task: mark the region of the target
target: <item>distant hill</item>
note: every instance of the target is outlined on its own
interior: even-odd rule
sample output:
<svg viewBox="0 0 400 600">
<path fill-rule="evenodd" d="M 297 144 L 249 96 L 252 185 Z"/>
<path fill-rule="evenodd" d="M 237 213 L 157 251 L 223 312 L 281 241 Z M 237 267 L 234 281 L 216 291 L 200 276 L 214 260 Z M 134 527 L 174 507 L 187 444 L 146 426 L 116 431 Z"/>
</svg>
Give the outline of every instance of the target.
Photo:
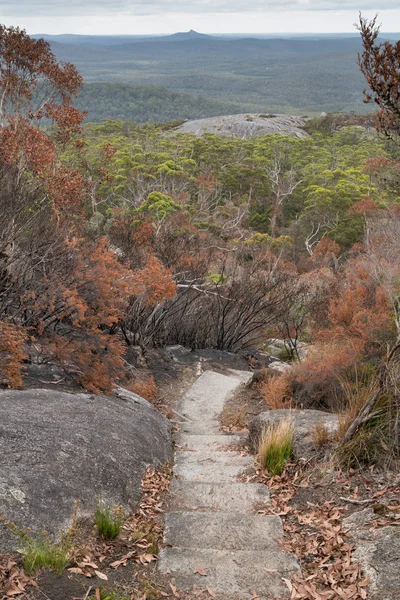
<svg viewBox="0 0 400 600">
<path fill-rule="evenodd" d="M 59 34 L 55 35 L 47 34 L 36 34 L 31 37 L 38 39 L 44 39 L 50 43 L 64 44 L 78 46 L 82 45 L 89 47 L 91 46 L 96 47 L 102 46 L 107 47 L 114 46 L 118 46 L 143 42 L 151 42 L 182 41 L 198 39 L 214 39 L 214 36 L 199 33 L 193 30 L 186 32 L 180 32 L 170 35 L 91 35 L 69 34 Z M 217 36 L 215 39 L 219 39 Z"/>
<path fill-rule="evenodd" d="M 186 32 L 179 32 L 172 35 L 167 36 L 163 36 L 159 41 L 180 41 L 193 40 L 197 40 L 201 39 L 202 40 L 212 39 L 215 37 L 208 35 L 199 33 L 193 30 Z"/>
</svg>

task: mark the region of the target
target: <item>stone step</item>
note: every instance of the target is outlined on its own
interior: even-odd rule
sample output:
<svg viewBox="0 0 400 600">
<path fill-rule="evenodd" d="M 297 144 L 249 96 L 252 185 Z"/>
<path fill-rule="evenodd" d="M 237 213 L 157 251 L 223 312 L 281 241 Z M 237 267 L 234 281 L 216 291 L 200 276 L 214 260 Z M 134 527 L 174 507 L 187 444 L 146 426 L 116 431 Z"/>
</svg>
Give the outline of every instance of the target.
<svg viewBox="0 0 400 600">
<path fill-rule="evenodd" d="M 184 434 L 195 435 L 201 435 L 201 436 L 210 434 L 213 435 L 221 435 L 220 424 L 216 419 L 208 419 L 201 421 L 185 422 L 179 423 L 179 432 Z"/>
<path fill-rule="evenodd" d="M 175 456 L 175 464 L 174 473 L 180 479 L 192 481 L 213 482 L 235 482 L 238 476 L 242 474 L 254 464 L 252 457 L 240 455 L 228 452 L 215 452 L 211 453 L 203 452 L 196 452 L 178 451 Z"/>
<path fill-rule="evenodd" d="M 163 574 L 171 574 L 174 578 L 177 588 L 185 591 L 209 589 L 220 600 L 249 600 L 256 597 L 260 600 L 270 600 L 289 597 L 289 591 L 281 577 L 290 578 L 292 573 L 299 573 L 298 563 L 292 555 L 282 552 L 239 551 L 224 551 L 213 549 L 192 549 L 189 553 L 186 549 L 178 548 L 166 548 L 159 553 L 158 570 Z M 198 570 L 207 574 L 201 576 Z"/>
<path fill-rule="evenodd" d="M 194 481 L 188 481 L 172 480 L 170 488 L 170 493 L 168 505 L 170 510 L 174 511 L 178 510 L 189 511 L 228 511 L 251 514 L 257 509 L 257 506 L 264 505 L 269 502 L 269 492 L 267 486 L 260 484 L 230 483 L 205 483 Z"/>
<path fill-rule="evenodd" d="M 178 433 L 175 437 L 175 444 L 178 449 L 197 450 L 212 450 L 229 449 L 231 446 L 233 451 L 242 443 L 243 437 L 239 435 L 219 434 L 221 435 L 201 435 Z"/>
<path fill-rule="evenodd" d="M 254 550 L 267 551 L 271 553 L 279 553 L 279 547 L 278 540 L 283 537 L 283 527 L 279 517 L 272 515 L 258 515 L 227 512 L 184 512 L 168 512 L 165 517 L 164 545 L 183 548 L 230 550 Z"/>
<path fill-rule="evenodd" d="M 192 421 L 203 421 L 204 418 L 217 420 L 219 415 L 222 411 L 224 404 L 240 384 L 243 383 L 251 378 L 251 373 L 232 371 L 232 375 L 228 376 L 211 371 L 205 371 L 197 380 L 183 398 L 179 404 L 178 412 Z"/>
</svg>

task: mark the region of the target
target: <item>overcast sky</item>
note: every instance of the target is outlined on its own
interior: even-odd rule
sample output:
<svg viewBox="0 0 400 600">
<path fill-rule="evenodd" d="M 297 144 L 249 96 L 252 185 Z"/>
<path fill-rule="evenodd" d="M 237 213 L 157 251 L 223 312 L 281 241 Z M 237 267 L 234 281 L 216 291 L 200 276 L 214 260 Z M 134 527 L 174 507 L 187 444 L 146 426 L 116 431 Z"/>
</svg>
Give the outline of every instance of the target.
<svg viewBox="0 0 400 600">
<path fill-rule="evenodd" d="M 378 8 L 376 0 L 253 0 L 0 0 L 0 22 L 7 25 L 18 25 L 31 33 L 130 34 L 170 33 L 192 29 L 206 33 L 233 33 L 318 32 L 347 32 L 354 31 L 353 25 L 360 9 L 366 16 L 371 16 L 378 11 L 383 31 L 400 31 L 400 11 L 398 0 L 381 0 Z"/>
</svg>

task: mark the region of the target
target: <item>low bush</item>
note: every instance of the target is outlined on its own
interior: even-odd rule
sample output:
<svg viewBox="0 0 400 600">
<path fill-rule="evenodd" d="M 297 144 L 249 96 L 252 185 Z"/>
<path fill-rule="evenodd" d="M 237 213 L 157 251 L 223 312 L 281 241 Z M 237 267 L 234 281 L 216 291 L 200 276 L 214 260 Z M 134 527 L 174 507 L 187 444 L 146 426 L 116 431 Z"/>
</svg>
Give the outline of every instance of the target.
<svg viewBox="0 0 400 600">
<path fill-rule="evenodd" d="M 262 393 L 265 401 L 269 408 L 276 409 L 288 408 L 290 406 L 292 399 L 291 387 L 289 378 L 284 374 L 282 375 L 275 375 L 269 378 L 262 386 Z"/>
<path fill-rule="evenodd" d="M 157 397 L 157 387 L 153 377 L 151 376 L 143 377 L 143 376 L 135 379 L 133 383 L 128 386 L 128 389 L 149 401 L 154 401 Z"/>
<path fill-rule="evenodd" d="M 267 471 L 272 476 L 281 475 L 288 460 L 291 458 L 293 450 L 293 439 L 294 429 L 292 420 L 289 418 L 281 420 L 278 424 L 273 423 L 268 426 L 263 433 L 261 439 L 259 446 L 259 455 L 262 468 Z"/>
<path fill-rule="evenodd" d="M 79 503 L 78 500 L 75 504 L 71 517 L 71 525 L 67 532 L 63 532 L 60 541 L 55 541 L 50 538 L 45 530 L 39 535 L 33 535 L 30 530 L 24 530 L 8 519 L 4 515 L 0 515 L 0 521 L 11 533 L 19 538 L 21 542 L 20 552 L 23 558 L 23 565 L 25 572 L 29 575 L 33 574 L 41 569 L 48 569 L 54 571 L 59 575 L 71 564 L 71 558 L 73 554 L 74 546 L 74 542 L 77 532 L 77 520 Z"/>
</svg>

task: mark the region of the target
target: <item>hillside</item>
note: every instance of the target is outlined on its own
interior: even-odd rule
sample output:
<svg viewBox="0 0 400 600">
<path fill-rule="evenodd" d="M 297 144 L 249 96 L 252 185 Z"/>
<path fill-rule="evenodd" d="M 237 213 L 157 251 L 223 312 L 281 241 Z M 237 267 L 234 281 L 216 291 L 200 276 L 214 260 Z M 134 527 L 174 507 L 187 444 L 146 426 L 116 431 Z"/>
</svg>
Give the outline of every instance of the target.
<svg viewBox="0 0 400 600">
<path fill-rule="evenodd" d="M 283 112 L 289 114 L 318 114 L 322 111 L 365 111 L 362 92 L 364 84 L 357 65 L 357 54 L 361 48 L 359 38 L 267 39 L 198 37 L 183 39 L 144 38 L 134 41 L 129 38 L 117 38 L 105 41 L 99 38 L 91 44 L 77 36 L 65 43 L 58 37 L 51 40 L 52 47 L 58 59 L 75 63 L 87 82 L 119 83 L 163 87 L 176 92 L 202 96 L 223 102 L 237 103 L 242 107 L 241 112 Z M 199 112 L 195 117 L 205 116 Z"/>
<path fill-rule="evenodd" d="M 124 84 L 120 83 L 98 82 L 100 83 L 88 83 L 84 86 L 75 102 L 76 107 L 88 113 L 86 120 L 92 122 L 110 119 L 119 119 L 141 123 L 150 122 L 161 122 L 209 117 L 231 113 L 241 113 L 246 107 L 238 103 L 216 100 L 201 95 L 176 92 L 161 87 Z M 264 109 L 260 105 L 259 110 Z"/>
</svg>

